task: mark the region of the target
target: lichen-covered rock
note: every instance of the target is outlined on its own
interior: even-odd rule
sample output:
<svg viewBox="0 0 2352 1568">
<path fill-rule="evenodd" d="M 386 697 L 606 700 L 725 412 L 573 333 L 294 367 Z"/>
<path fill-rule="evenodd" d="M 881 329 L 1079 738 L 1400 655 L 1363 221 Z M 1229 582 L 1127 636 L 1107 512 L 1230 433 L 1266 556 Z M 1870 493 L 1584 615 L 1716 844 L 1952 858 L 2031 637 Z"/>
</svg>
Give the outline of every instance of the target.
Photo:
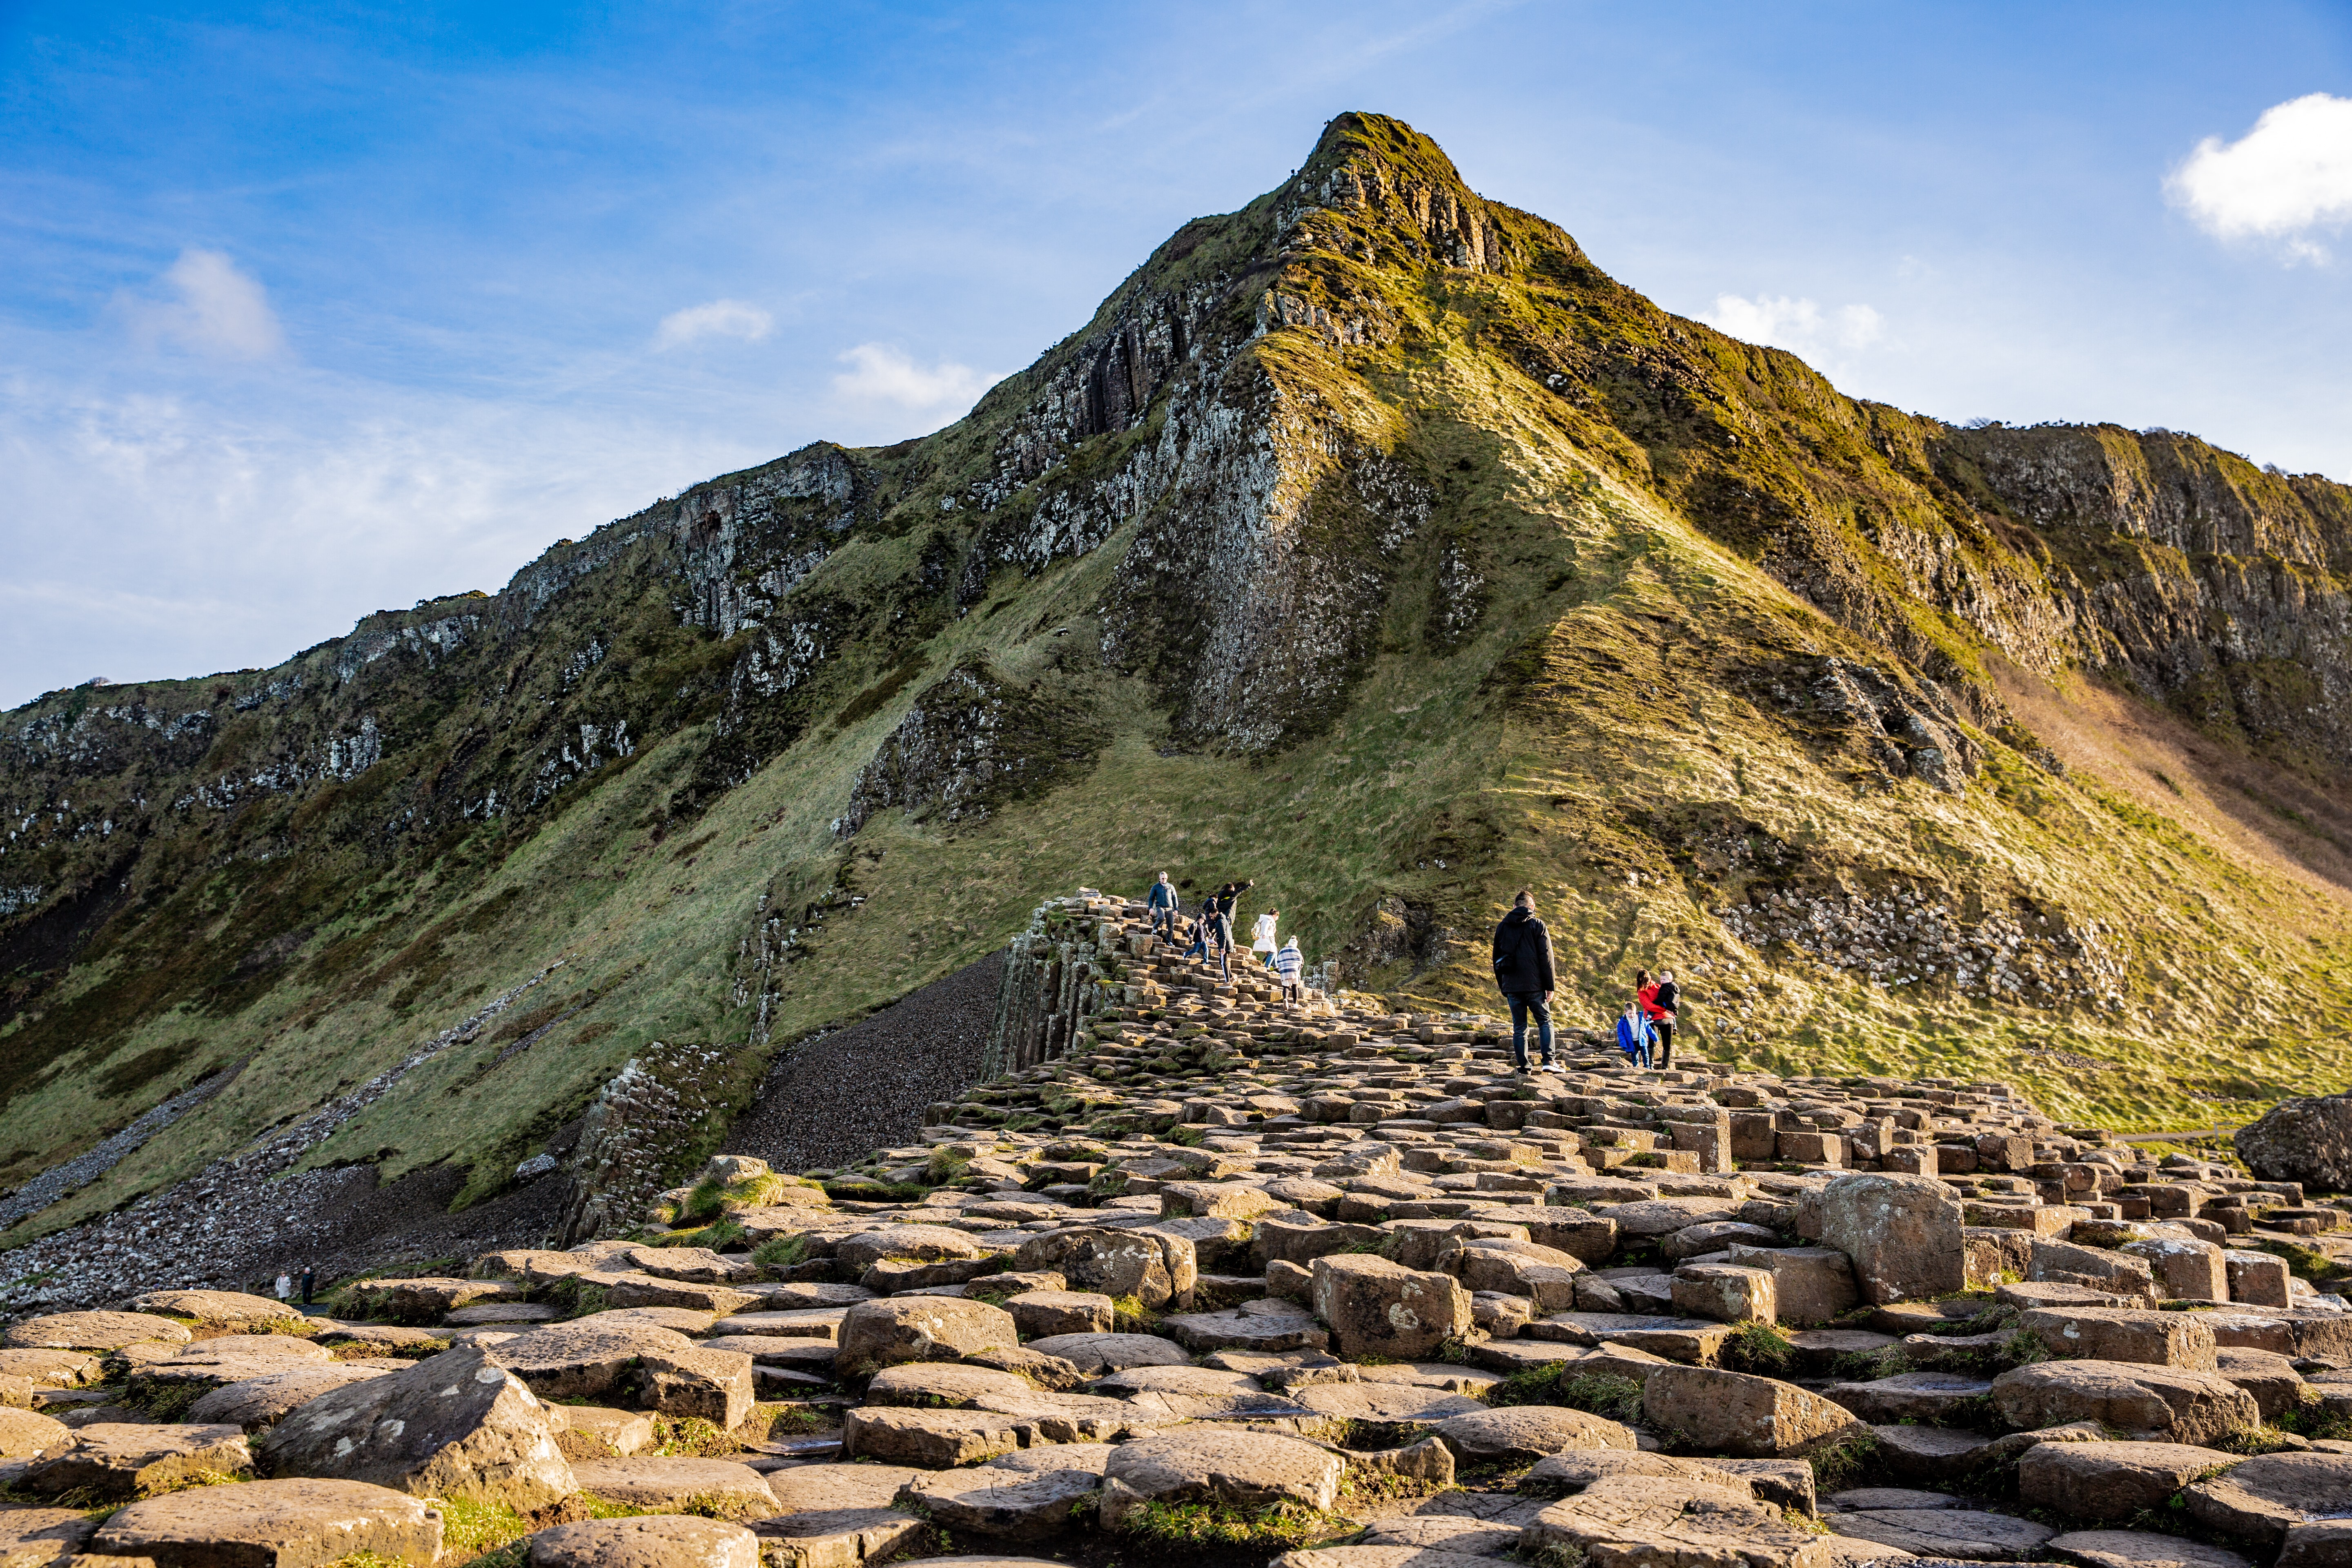
<svg viewBox="0 0 2352 1568">
<path fill-rule="evenodd" d="M 470 1348 L 446 1352 L 401 1373 L 373 1378 L 320 1394 L 273 1426 L 257 1446 L 260 1466 L 272 1475 L 325 1477 L 358 1480 L 412 1493 L 503 1505 L 524 1514 L 551 1506 L 578 1489 L 540 1402 L 488 1350 Z"/>
<path fill-rule="evenodd" d="M 2233 1135 L 2232 1143 L 2259 1180 L 2300 1183 L 2312 1191 L 2352 1191 L 2352 1092 L 2284 1100 Z"/>
<path fill-rule="evenodd" d="M 1798 1230 L 1843 1253 L 1851 1260 L 1861 1300 L 1874 1304 L 1929 1299 L 1966 1288 L 1962 1205 L 1940 1179 L 1914 1175 L 1855 1173 L 1836 1177 L 1801 1201 L 1797 1220 Z"/>
<path fill-rule="evenodd" d="M 1449 1274 L 1418 1271 L 1372 1255 L 1341 1254 L 1317 1258 L 1312 1265 L 1314 1313 L 1330 1327 L 1335 1348 L 1342 1357 L 1378 1355 L 1408 1361 L 1431 1356 L 1448 1338 L 1458 1338 L 1474 1328 L 1469 1292 Z"/>
</svg>

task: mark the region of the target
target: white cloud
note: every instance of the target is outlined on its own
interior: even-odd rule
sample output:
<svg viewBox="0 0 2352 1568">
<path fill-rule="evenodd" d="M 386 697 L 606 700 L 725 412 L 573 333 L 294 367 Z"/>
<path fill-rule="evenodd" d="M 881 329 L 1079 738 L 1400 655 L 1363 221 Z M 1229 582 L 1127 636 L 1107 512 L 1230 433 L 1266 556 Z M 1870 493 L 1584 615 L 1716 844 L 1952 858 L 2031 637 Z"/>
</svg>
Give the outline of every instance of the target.
<svg viewBox="0 0 2352 1568">
<path fill-rule="evenodd" d="M 1813 300 L 1760 295 L 1752 300 L 1731 294 L 1717 295 L 1713 310 L 1698 318 L 1727 334 L 1751 342 L 1787 349 L 1800 353 L 1817 353 L 1829 346 L 1850 351 L 1867 348 L 1884 335 L 1884 320 L 1876 310 L 1866 304 L 1847 304 L 1826 316 Z"/>
<path fill-rule="evenodd" d="M 176 298 L 167 300 L 130 295 L 118 296 L 117 302 L 136 334 L 150 343 L 165 342 L 207 356 L 247 360 L 273 359 L 285 350 L 283 332 L 260 282 L 241 271 L 225 253 L 194 247 L 184 250 L 158 281 Z"/>
<path fill-rule="evenodd" d="M 952 408 L 958 414 L 970 407 L 989 384 L 986 377 L 968 366 L 943 359 L 926 370 L 902 352 L 884 344 L 871 342 L 856 345 L 838 357 L 855 368 L 832 379 L 835 395 L 852 400 L 890 402 L 913 411 Z"/>
<path fill-rule="evenodd" d="M 772 328 L 773 320 L 770 312 L 739 300 L 721 299 L 673 312 L 661 321 L 656 332 L 656 348 L 667 350 L 709 337 L 727 337 L 748 342 L 761 341 Z"/>
<path fill-rule="evenodd" d="M 2352 100 L 2315 93 L 2271 107 L 2245 136 L 2231 143 L 2211 136 L 2202 141 L 2167 182 L 2168 194 L 2201 227 L 2221 238 L 2268 238 L 2284 241 L 2291 257 L 2323 260 L 2326 251 L 2306 237 L 2313 228 L 2340 226 L 2352 217 Z"/>
</svg>

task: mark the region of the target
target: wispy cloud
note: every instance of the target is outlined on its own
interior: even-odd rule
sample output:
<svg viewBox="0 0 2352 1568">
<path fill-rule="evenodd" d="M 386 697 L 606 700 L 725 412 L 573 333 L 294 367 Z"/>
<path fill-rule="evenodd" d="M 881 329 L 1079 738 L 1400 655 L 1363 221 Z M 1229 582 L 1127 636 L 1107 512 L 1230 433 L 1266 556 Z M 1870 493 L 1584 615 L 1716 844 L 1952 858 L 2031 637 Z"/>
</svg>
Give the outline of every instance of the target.
<svg viewBox="0 0 2352 1568">
<path fill-rule="evenodd" d="M 656 336 L 656 349 L 667 350 L 715 336 L 750 342 L 764 339 L 772 328 L 774 319 L 768 311 L 739 300 L 721 299 L 676 311 L 661 320 Z"/>
<path fill-rule="evenodd" d="M 972 405 L 990 384 L 987 377 L 968 366 L 943 359 L 925 369 L 902 352 L 885 344 L 867 342 L 849 350 L 838 357 L 854 368 L 833 378 L 833 388 L 837 396 L 853 401 L 891 403 L 914 412 L 945 410 L 960 414 Z"/>
<path fill-rule="evenodd" d="M 285 352 L 284 334 L 262 285 L 220 251 L 188 247 L 157 280 L 162 294 L 118 294 L 115 303 L 137 337 L 151 344 L 165 344 L 210 357 L 250 361 L 276 358 Z"/>
<path fill-rule="evenodd" d="M 1800 353 L 1814 353 L 1830 347 L 1853 352 L 1869 347 L 1884 337 L 1884 318 L 1868 304 L 1848 304 L 1826 314 L 1812 299 L 1759 295 L 1753 300 L 1732 294 L 1719 294 L 1712 310 L 1698 318 L 1729 335 L 1749 342 L 1783 348 Z"/>
<path fill-rule="evenodd" d="M 2340 226 L 2352 217 L 2352 100 L 2315 92 L 2270 108 L 2245 136 L 2231 143 L 2214 136 L 2204 139 L 2167 181 L 2168 195 L 2206 231 L 2224 239 L 2254 238 L 2282 241 L 2290 259 L 2324 260 L 2327 252 L 2310 237 L 2317 229 Z"/>
</svg>

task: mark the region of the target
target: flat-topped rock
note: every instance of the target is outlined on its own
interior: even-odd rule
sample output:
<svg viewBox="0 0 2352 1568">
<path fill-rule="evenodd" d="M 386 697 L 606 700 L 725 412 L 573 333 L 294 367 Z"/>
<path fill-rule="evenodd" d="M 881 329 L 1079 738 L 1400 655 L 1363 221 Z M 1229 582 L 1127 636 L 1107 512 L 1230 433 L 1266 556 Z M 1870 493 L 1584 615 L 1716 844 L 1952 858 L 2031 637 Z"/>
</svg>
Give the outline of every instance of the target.
<svg viewBox="0 0 2352 1568">
<path fill-rule="evenodd" d="M 45 1508 L 15 1508 L 0 1512 L 0 1563 L 29 1568 L 49 1568 L 49 1564 L 66 1564 L 86 1551 L 98 1527 L 98 1521 L 78 1510 Z"/>
<path fill-rule="evenodd" d="M 193 1338 L 187 1327 L 173 1319 L 150 1313 L 98 1310 L 47 1314 L 22 1320 L 9 1326 L 4 1339 L 11 1348 L 107 1352 L 147 1342 L 184 1344 Z"/>
<path fill-rule="evenodd" d="M 2023 1562 L 2032 1560 L 2058 1531 L 2032 1521 L 1966 1509 L 1937 1508 L 1923 1510 L 1850 1510 L 1834 1516 L 1835 1528 L 1841 1535 L 1868 1541 L 1927 1559 L 1958 1559 L 1972 1562 Z"/>
<path fill-rule="evenodd" d="M 1104 1471 L 1099 1517 L 1104 1529 L 1118 1531 L 1135 1513 L 1151 1504 L 1202 1503 L 1253 1510 L 1289 1502 L 1319 1513 L 1328 1511 L 1336 1500 L 1343 1467 L 1336 1454 L 1293 1437 L 1228 1429 L 1195 1428 L 1142 1437 L 1118 1447 Z"/>
<path fill-rule="evenodd" d="M 761 1568 L 761 1539 L 742 1524 L 719 1520 L 674 1515 L 591 1520 L 552 1527 L 530 1536 L 525 1563 L 531 1568 Z"/>
<path fill-rule="evenodd" d="M 1574 1449 L 1634 1450 L 1638 1446 L 1633 1431 L 1622 1424 L 1581 1411 L 1551 1405 L 1523 1405 L 1467 1413 L 1444 1418 L 1432 1429 L 1464 1465 L 1526 1464 Z"/>
<path fill-rule="evenodd" d="M 999 1308 L 977 1300 L 935 1296 L 909 1296 L 861 1301 L 849 1308 L 841 1326 L 837 1363 L 845 1370 L 877 1368 L 914 1361 L 954 1361 L 986 1349 L 1019 1345 L 1018 1328 L 1012 1316 Z"/>
<path fill-rule="evenodd" d="M 2094 1530 L 2064 1533 L 2045 1543 L 2044 1551 L 2090 1568 L 2254 1568 L 2246 1558 L 2227 1549 L 2172 1535 L 2134 1531 Z"/>
<path fill-rule="evenodd" d="M 1111 1333 L 1059 1335 L 1031 1341 L 1025 1350 L 1069 1362 L 1088 1373 L 1099 1374 L 1135 1366 L 1185 1364 L 1192 1357 L 1180 1346 L 1168 1340 L 1147 1334 Z"/>
<path fill-rule="evenodd" d="M 1020 1471 L 982 1467 L 926 1476 L 908 1484 L 901 1495 L 904 1501 L 919 1507 L 928 1517 L 949 1529 L 1018 1542 L 1043 1541 L 1070 1529 L 1075 1510 L 1082 1510 L 1094 1500 L 1103 1479 L 1098 1469 L 1085 1468 Z"/>
<path fill-rule="evenodd" d="M 185 1420 L 201 1425 L 226 1423 L 237 1425 L 249 1434 L 282 1420 L 287 1415 L 313 1399 L 347 1385 L 404 1371 L 413 1363 L 364 1360 L 296 1366 L 236 1382 L 223 1384 L 202 1395 L 186 1412 Z"/>
<path fill-rule="evenodd" d="M 733 1520 L 767 1518 L 777 1512 L 775 1497 L 760 1473 L 738 1462 L 709 1458 L 637 1457 L 573 1461 L 571 1469 L 580 1489 L 607 1502 L 650 1510 L 677 1511 L 689 1508 Z"/>
<path fill-rule="evenodd" d="M 2103 1441 L 2039 1444 L 2026 1451 L 2018 1462 L 2017 1483 L 2021 1500 L 2075 1521 L 2126 1521 L 2146 1510 L 2165 1507 L 2173 1494 L 2202 1474 L 2240 1462 L 2238 1457 L 2199 1447 L 2174 1443 Z"/>
<path fill-rule="evenodd" d="M 2289 1529 L 2306 1521 L 2341 1519 L 2352 1514 L 2352 1454 L 2308 1452 L 2270 1454 L 2244 1460 L 2222 1474 L 2189 1487 L 2185 1504 L 2191 1518 L 2210 1529 L 2264 1551 L 2283 1548 Z"/>
<path fill-rule="evenodd" d="M 48 1498 L 80 1492 L 103 1500 L 122 1501 L 200 1479 L 235 1475 L 249 1468 L 251 1457 L 242 1427 L 230 1425 L 163 1426 L 95 1422 L 74 1431 L 70 1444 L 48 1450 L 28 1467 L 16 1484 L 23 1490 Z"/>
<path fill-rule="evenodd" d="M 113 1557 L 147 1559 L 163 1568 L 322 1568 L 359 1555 L 428 1568 L 437 1560 L 443 1544 L 443 1514 L 430 1500 L 364 1483 L 331 1479 L 268 1479 L 232 1485 L 201 1486 L 129 1504 L 109 1517 L 91 1541 L 95 1551 Z"/>
<path fill-rule="evenodd" d="M 2145 1364 L 2084 1361 L 2052 1361 L 2013 1369 L 1993 1380 L 1991 1394 L 2006 1424 L 2024 1431 L 2090 1420 L 2127 1435 L 2168 1442 L 2203 1445 L 2260 1422 L 2260 1411 L 2252 1397 L 2214 1373 Z"/>
<path fill-rule="evenodd" d="M 493 1346 L 494 1360 L 519 1378 L 542 1400 L 598 1399 L 619 1386 L 644 1355 L 670 1353 L 692 1348 L 685 1334 L 656 1326 L 602 1323 L 592 1318 L 539 1328 Z"/>
<path fill-rule="evenodd" d="M 303 1311 L 298 1305 L 243 1292 L 185 1289 L 151 1290 L 135 1297 L 130 1304 L 134 1312 L 189 1320 L 206 1326 L 239 1329 L 251 1325 L 301 1320 Z"/>
<path fill-rule="evenodd" d="M 1578 1552 L 1588 1563 L 1625 1565 L 1651 1563 L 1740 1564 L 1744 1568 L 1826 1568 L 1831 1561 L 1813 1534 L 1785 1523 L 1777 1509 L 1757 1502 L 1746 1485 L 1727 1477 L 1616 1475 L 1597 1479 L 1570 1498 L 1546 1506 L 1524 1533 L 1522 1553 L 1563 1550 Z"/>
</svg>

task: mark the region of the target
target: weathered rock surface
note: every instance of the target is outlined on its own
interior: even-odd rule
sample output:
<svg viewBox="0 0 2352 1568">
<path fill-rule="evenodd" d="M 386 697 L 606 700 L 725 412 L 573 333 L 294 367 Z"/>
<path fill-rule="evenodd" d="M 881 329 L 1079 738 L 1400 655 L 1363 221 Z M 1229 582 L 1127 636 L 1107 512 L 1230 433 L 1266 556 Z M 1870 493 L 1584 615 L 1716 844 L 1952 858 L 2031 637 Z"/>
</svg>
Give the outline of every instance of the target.
<svg viewBox="0 0 2352 1568">
<path fill-rule="evenodd" d="M 136 1502 L 113 1513 L 92 1539 L 95 1551 L 117 1557 L 151 1559 L 160 1568 L 321 1568 L 363 1553 L 420 1568 L 431 1568 L 443 1545 L 443 1514 L 425 1499 L 357 1482 L 329 1479 L 276 1479 L 230 1486 L 200 1487 Z"/>
<path fill-rule="evenodd" d="M 2233 1135 L 2232 1143 L 2260 1181 L 2299 1183 L 2319 1193 L 2352 1191 L 2352 1092 L 2284 1100 Z"/>
<path fill-rule="evenodd" d="M 761 1568 L 760 1539 L 741 1524 L 717 1520 L 671 1515 L 595 1520 L 552 1527 L 531 1536 L 526 1560 L 530 1568 Z"/>
<path fill-rule="evenodd" d="M 538 1398 L 488 1350 L 453 1349 L 401 1373 L 373 1378 L 320 1394 L 273 1426 L 256 1445 L 259 1468 L 275 1476 L 338 1477 L 423 1495 L 502 1505 L 526 1514 L 550 1506 L 579 1489 Z"/>
</svg>

